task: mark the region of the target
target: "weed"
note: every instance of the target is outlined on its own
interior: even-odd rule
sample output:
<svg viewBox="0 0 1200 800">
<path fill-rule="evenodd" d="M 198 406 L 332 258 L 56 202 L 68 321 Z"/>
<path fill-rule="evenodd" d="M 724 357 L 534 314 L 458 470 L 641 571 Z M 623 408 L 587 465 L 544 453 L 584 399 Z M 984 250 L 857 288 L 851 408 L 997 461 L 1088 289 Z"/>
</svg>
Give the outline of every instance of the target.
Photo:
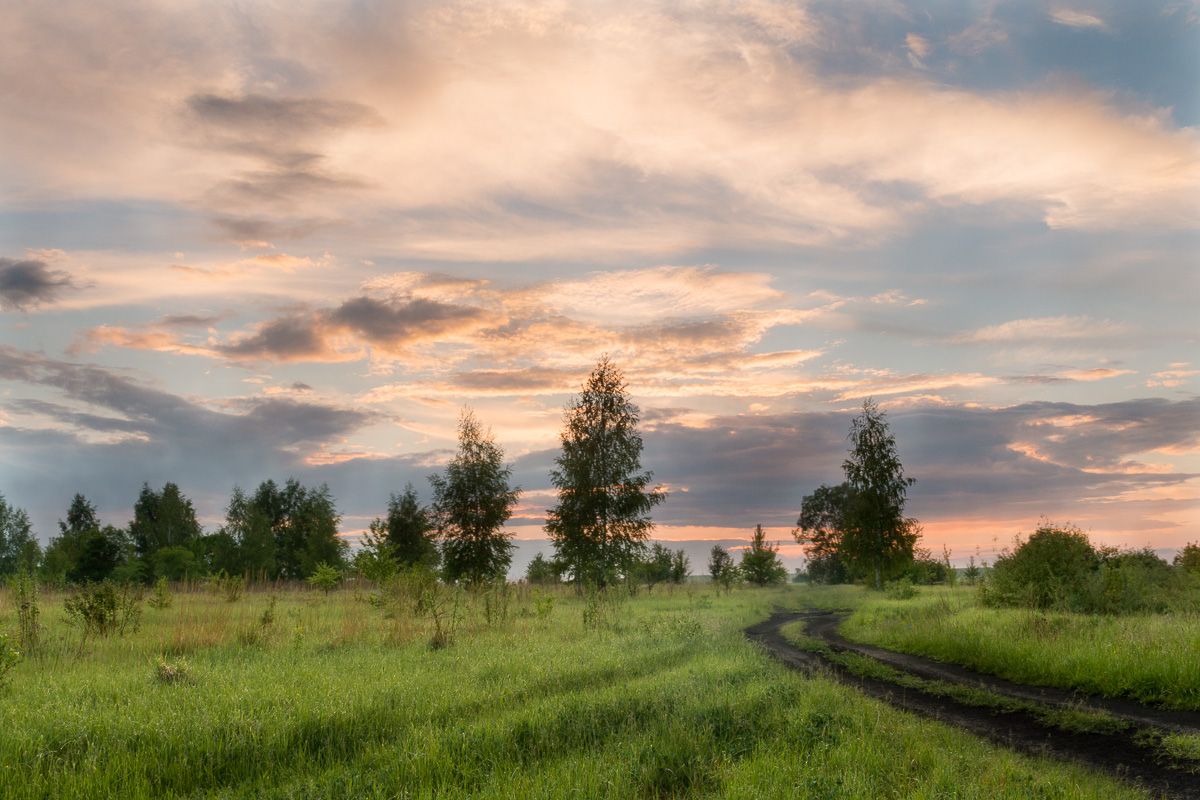
<svg viewBox="0 0 1200 800">
<path fill-rule="evenodd" d="M 31 570 L 26 569 L 13 576 L 12 584 L 18 619 L 18 645 L 28 654 L 32 654 L 37 649 L 40 633 L 38 593 L 37 581 Z"/>
<path fill-rule="evenodd" d="M 160 576 L 155 583 L 150 597 L 147 601 L 147 604 L 156 609 L 165 609 L 171 606 L 173 599 L 167 580 L 165 576 Z"/>
<path fill-rule="evenodd" d="M 113 634 L 120 636 L 137 631 L 140 624 L 142 596 L 140 588 L 130 584 L 116 584 L 110 581 L 104 581 L 99 583 L 87 584 L 78 588 L 63 601 L 67 619 L 81 628 L 85 638 L 90 635 L 106 636 Z"/>
<path fill-rule="evenodd" d="M 0 689 L 6 688 L 11 680 L 11 674 L 21 657 L 21 653 L 6 634 L 0 633 Z"/>
<path fill-rule="evenodd" d="M 154 674 L 157 682 L 164 684 L 174 684 L 192 681 L 192 672 L 189 662 L 183 657 L 178 658 L 172 662 L 167 660 L 165 656 L 160 655 L 155 664 Z"/>
</svg>

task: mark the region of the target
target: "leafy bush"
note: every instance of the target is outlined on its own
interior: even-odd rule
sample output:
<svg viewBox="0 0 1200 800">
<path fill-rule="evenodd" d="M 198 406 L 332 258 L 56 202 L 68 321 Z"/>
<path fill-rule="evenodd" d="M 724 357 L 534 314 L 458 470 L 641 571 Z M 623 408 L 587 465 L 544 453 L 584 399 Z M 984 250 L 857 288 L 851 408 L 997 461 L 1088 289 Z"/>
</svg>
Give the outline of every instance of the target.
<svg viewBox="0 0 1200 800">
<path fill-rule="evenodd" d="M 1175 566 L 1191 573 L 1200 574 L 1200 542 L 1188 543 L 1175 557 L 1174 562 Z"/>
<path fill-rule="evenodd" d="M 1099 564 L 1099 557 L 1084 532 L 1073 526 L 1054 527 L 1045 523 L 1013 552 L 1001 555 L 996 561 L 981 596 L 985 604 L 997 606 L 1017 606 L 1044 609 L 1086 610 L 1091 579 Z"/>
<path fill-rule="evenodd" d="M 905 600 L 910 599 L 916 596 L 918 591 L 912 580 L 907 576 L 895 580 L 889 581 L 885 584 L 884 589 L 886 595 L 889 599 L 896 600 Z"/>
<path fill-rule="evenodd" d="M 341 572 L 337 568 L 323 562 L 317 565 L 313 573 L 307 578 L 307 582 L 313 587 L 322 589 L 327 595 L 339 584 L 342 578 Z"/>
<path fill-rule="evenodd" d="M 18 616 L 18 644 L 27 653 L 32 653 L 37 647 L 41 629 L 39 621 L 38 590 L 36 579 L 30 569 L 24 569 L 12 578 L 12 588 Z"/>
<path fill-rule="evenodd" d="M 164 609 L 170 607 L 173 601 L 173 597 L 171 593 L 167 580 L 165 576 L 160 576 L 156 581 L 150 598 L 147 602 L 152 607 L 158 609 Z"/>
<path fill-rule="evenodd" d="M 142 599 L 140 589 L 131 584 L 118 585 L 109 580 L 98 583 L 86 584 L 78 588 L 63 601 L 68 622 L 81 626 L 85 636 L 93 634 L 103 636 L 112 634 L 123 635 L 137 630 L 140 620 Z"/>
<path fill-rule="evenodd" d="M 1013 551 L 998 558 L 981 590 L 984 604 L 1106 614 L 1167 611 L 1173 609 L 1193 609 L 1200 603 L 1194 580 L 1185 570 L 1174 568 L 1150 550 L 1119 551 L 1114 548 L 1095 549 L 1081 530 L 1070 526 L 1058 527 L 1044 525 Z"/>
</svg>

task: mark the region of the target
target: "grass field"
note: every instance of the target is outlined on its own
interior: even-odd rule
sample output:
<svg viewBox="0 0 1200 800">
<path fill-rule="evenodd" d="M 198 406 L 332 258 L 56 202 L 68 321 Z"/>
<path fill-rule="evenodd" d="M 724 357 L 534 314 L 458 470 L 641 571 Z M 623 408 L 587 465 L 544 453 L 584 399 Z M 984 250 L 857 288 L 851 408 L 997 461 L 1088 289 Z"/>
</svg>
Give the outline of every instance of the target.
<svg viewBox="0 0 1200 800">
<path fill-rule="evenodd" d="M 599 605 L 563 592 L 552 596 L 523 592 L 487 625 L 480 602 L 468 601 L 466 617 L 449 647 L 430 649 L 428 622 L 404 613 L 389 618 L 360 592 L 281 592 L 274 605 L 265 593 L 251 592 L 232 604 L 207 592 L 178 593 L 169 609 L 146 608 L 137 633 L 82 642 L 79 631 L 63 623 L 62 596 L 42 595 L 43 642 L 40 651 L 20 661 L 0 704 L 0 794 L 4 797 L 742 797 L 1099 798 L 1140 797 L 1139 792 L 1082 768 L 1020 756 L 936 723 L 908 716 L 826 680 L 806 678 L 775 663 L 743 638 L 741 628 L 812 593 L 797 589 L 741 590 L 716 597 L 709 588 L 686 587 Z M 11 599 L 0 596 L 0 631 L 16 627 Z M 843 602 L 855 589 L 821 593 L 818 601 Z"/>
<path fill-rule="evenodd" d="M 846 587 L 813 588 L 808 592 L 819 595 L 824 590 L 855 611 L 840 629 L 846 638 L 963 665 L 1022 683 L 1049 685 L 1116 697 L 1128 697 L 1172 708 L 1200 710 L 1200 615 L 1179 613 L 1109 616 L 981 607 L 973 588 L 924 587 L 917 597 L 907 600 L 890 600 Z"/>
</svg>

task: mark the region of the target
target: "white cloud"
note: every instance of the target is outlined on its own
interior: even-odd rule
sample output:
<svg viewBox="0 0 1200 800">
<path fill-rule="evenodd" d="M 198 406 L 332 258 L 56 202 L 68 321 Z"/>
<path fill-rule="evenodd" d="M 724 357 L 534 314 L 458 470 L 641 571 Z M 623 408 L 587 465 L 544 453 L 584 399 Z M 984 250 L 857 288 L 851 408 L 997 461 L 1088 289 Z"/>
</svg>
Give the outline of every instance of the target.
<svg viewBox="0 0 1200 800">
<path fill-rule="evenodd" d="M 1107 29 L 1107 24 L 1103 19 L 1092 13 L 1060 7 L 1053 9 L 1050 13 L 1050 18 L 1055 22 L 1062 25 L 1075 28 Z"/>
</svg>

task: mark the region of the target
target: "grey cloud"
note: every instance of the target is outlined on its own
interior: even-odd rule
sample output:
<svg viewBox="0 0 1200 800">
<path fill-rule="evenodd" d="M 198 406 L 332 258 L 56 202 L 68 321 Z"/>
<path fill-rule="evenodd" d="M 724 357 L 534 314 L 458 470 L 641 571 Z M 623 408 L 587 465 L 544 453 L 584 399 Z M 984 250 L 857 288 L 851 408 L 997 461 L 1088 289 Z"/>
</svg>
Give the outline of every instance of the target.
<svg viewBox="0 0 1200 800">
<path fill-rule="evenodd" d="M 206 125 L 237 136 L 266 139 L 294 138 L 299 135 L 375 122 L 379 117 L 370 107 L 353 102 L 315 98 L 274 98 L 256 94 L 250 94 L 237 97 L 212 94 L 195 94 L 187 99 L 187 108 L 193 117 Z"/>
<path fill-rule="evenodd" d="M 304 239 L 320 231 L 336 224 L 332 219 L 307 218 L 280 220 L 238 216 L 218 215 L 211 219 L 212 225 L 224 236 L 237 242 L 260 241 L 287 241 Z"/>
<path fill-rule="evenodd" d="M 8 309 L 22 310 L 56 301 L 63 290 L 72 286 L 71 277 L 64 271 L 50 269 L 44 261 L 31 259 L 19 260 L 0 257 L 0 305 Z"/>
<path fill-rule="evenodd" d="M 295 314 L 274 320 L 262 326 L 253 334 L 216 348 L 220 352 L 235 358 L 255 358 L 288 360 L 318 357 L 325 352 L 325 344 L 316 320 L 312 315 Z"/>
<path fill-rule="evenodd" d="M 213 325 L 223 320 L 226 315 L 204 315 L 182 314 L 173 314 L 162 317 L 156 324 L 160 326 L 171 327 L 205 327 Z"/>
<path fill-rule="evenodd" d="M 484 311 L 475 307 L 454 305 L 419 298 L 399 301 L 383 301 L 364 296 L 346 301 L 327 316 L 331 322 L 351 329 L 373 343 L 394 344 L 416 337 L 430 335 L 452 329 L 463 323 L 484 318 Z"/>
<path fill-rule="evenodd" d="M 29 509 L 42 536 L 47 536 L 73 491 L 82 491 L 97 500 L 104 511 L 126 513 L 142 481 L 176 480 L 195 499 L 202 514 L 219 515 L 232 486 L 295 474 L 310 479 L 317 478 L 303 461 L 303 450 L 333 442 L 376 419 L 371 413 L 287 399 L 246 400 L 227 410 L 214 410 L 97 367 L 58 361 L 11 348 L 0 348 L 0 380 L 30 384 L 36 391 L 59 391 L 70 404 L 28 399 L 11 402 L 5 407 L 13 411 L 38 414 L 56 419 L 64 428 L 44 430 L 17 427 L 18 420 L 0 427 L 0 489 Z M 88 442 L 66 428 L 96 432 L 137 434 L 114 441 Z M 88 406 L 102 408 L 115 416 L 95 414 Z"/>
</svg>

